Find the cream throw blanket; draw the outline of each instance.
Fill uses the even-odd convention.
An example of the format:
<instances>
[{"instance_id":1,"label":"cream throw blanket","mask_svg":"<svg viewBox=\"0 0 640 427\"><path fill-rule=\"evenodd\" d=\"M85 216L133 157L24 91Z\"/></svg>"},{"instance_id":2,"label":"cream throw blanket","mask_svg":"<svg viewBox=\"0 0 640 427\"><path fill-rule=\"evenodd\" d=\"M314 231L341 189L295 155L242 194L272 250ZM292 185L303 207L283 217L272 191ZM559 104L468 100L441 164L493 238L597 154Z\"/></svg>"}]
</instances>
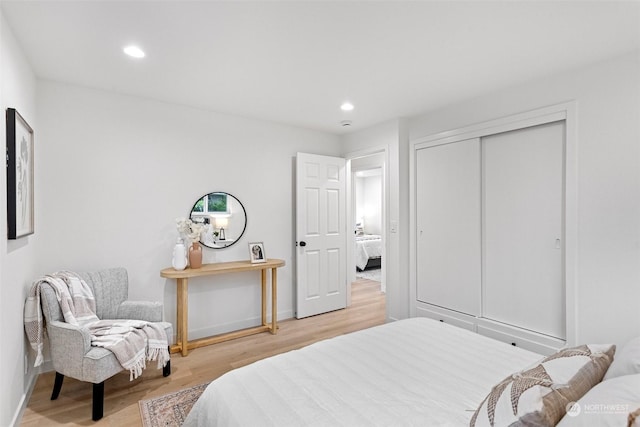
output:
<instances>
[{"instance_id":1,"label":"cream throw blanket","mask_svg":"<svg viewBox=\"0 0 640 427\"><path fill-rule=\"evenodd\" d=\"M42 351L43 347L44 323L40 301L40 292L42 283L48 283L55 291L65 322L87 329L91 335L92 345L102 347L112 351L122 366L130 371L130 380L137 378L146 366L146 361L157 360L158 369L164 366L170 359L165 331L161 326L155 323L137 320L100 320L95 313L95 301L91 289L80 277L73 273L64 271L45 276L33 284L29 292L25 306L24 314L25 330L31 346L37 353L34 367L43 363Z\"/></svg>"}]
</instances>

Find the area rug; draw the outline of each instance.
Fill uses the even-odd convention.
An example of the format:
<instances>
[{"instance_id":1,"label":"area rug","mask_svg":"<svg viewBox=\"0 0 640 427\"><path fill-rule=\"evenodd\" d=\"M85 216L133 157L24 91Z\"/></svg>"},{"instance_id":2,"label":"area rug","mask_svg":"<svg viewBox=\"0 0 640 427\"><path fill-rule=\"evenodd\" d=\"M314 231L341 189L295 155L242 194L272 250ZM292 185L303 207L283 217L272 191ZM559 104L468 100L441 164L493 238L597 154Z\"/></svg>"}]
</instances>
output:
<instances>
[{"instance_id":1,"label":"area rug","mask_svg":"<svg viewBox=\"0 0 640 427\"><path fill-rule=\"evenodd\" d=\"M375 268L366 270L360 272L356 271L356 278L366 279L380 282L381 280L381 269L379 268Z\"/></svg>"},{"instance_id":2,"label":"area rug","mask_svg":"<svg viewBox=\"0 0 640 427\"><path fill-rule=\"evenodd\" d=\"M191 409L209 383L205 383L160 396L155 398L139 401L139 405L143 427L180 427L186 418Z\"/></svg>"}]
</instances>

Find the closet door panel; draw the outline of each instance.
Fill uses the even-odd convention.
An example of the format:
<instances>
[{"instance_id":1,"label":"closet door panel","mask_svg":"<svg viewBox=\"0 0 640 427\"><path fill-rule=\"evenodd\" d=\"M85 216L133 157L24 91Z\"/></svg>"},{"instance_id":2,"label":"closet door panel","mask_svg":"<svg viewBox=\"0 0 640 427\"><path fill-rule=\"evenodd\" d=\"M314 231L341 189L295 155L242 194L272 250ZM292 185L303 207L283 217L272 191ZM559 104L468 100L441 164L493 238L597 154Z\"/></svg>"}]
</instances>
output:
<instances>
[{"instance_id":1,"label":"closet door panel","mask_svg":"<svg viewBox=\"0 0 640 427\"><path fill-rule=\"evenodd\" d=\"M564 121L547 124L482 138L483 208L483 317L563 339L565 338L565 309L562 258L563 177L564 151Z\"/></svg>"},{"instance_id":2,"label":"closet door panel","mask_svg":"<svg viewBox=\"0 0 640 427\"><path fill-rule=\"evenodd\" d=\"M416 196L417 300L472 315L478 315L480 310L481 274L481 242L480 199L481 195L480 176L480 139L473 139L421 149L416 152Z\"/></svg>"}]
</instances>

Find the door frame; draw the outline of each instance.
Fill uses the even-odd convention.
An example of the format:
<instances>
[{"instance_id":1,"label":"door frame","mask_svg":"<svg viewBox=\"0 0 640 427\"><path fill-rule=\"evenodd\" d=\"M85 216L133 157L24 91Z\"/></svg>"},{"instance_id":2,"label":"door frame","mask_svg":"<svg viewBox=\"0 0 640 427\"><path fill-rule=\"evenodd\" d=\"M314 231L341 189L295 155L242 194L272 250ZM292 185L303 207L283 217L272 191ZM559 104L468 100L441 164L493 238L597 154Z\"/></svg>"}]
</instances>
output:
<instances>
[{"instance_id":1,"label":"door frame","mask_svg":"<svg viewBox=\"0 0 640 427\"><path fill-rule=\"evenodd\" d=\"M357 159L371 156L383 153L382 176L382 189L383 193L382 198L382 237L383 241L381 265L381 286L386 293L387 282L387 258L389 240L387 222L389 215L389 208L390 202L389 197L390 191L389 168L389 147L385 145L350 152L345 154L347 181L346 185L347 211L347 218L348 224L355 225L355 172L351 166L351 161ZM355 234L347 232L347 243L348 247L347 254L347 306L351 306L351 283L356 280L355 273ZM387 304L387 318L389 308Z\"/></svg>"},{"instance_id":2,"label":"door frame","mask_svg":"<svg viewBox=\"0 0 640 427\"><path fill-rule=\"evenodd\" d=\"M578 233L577 220L578 216L577 167L577 108L575 100L530 111L451 130L424 137L410 140L410 178L409 182L410 234L410 317L415 317L417 310L417 276L416 272L417 264L416 186L416 151L423 148L506 132L561 120L565 121L564 201L563 210L564 249L563 258L563 279L565 291L566 345L577 345L578 330L577 313L577 253Z\"/></svg>"}]
</instances>

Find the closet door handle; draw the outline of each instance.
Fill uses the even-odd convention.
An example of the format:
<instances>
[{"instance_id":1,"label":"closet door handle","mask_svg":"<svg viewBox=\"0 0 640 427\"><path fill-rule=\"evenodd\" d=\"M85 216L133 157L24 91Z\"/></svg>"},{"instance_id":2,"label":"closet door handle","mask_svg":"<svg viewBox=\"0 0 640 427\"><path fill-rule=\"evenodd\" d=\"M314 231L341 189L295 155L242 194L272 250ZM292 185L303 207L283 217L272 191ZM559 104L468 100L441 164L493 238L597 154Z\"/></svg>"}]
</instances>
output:
<instances>
[{"instance_id":1,"label":"closet door handle","mask_svg":"<svg viewBox=\"0 0 640 427\"><path fill-rule=\"evenodd\" d=\"M302 247L305 247L306 246L306 242L304 241L300 241L299 245Z\"/></svg>"}]
</instances>

